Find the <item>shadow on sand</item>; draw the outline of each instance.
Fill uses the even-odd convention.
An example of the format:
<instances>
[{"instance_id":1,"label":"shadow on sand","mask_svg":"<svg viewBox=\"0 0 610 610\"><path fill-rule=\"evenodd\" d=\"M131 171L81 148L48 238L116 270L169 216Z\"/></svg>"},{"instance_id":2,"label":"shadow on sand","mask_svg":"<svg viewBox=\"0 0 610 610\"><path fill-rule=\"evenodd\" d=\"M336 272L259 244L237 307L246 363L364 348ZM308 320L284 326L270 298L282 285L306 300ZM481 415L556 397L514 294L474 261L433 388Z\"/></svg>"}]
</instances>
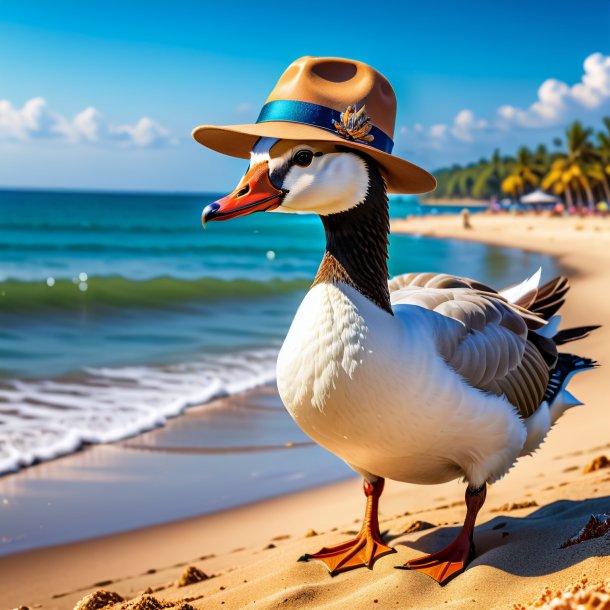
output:
<instances>
[{"instance_id":1,"label":"shadow on sand","mask_svg":"<svg viewBox=\"0 0 610 610\"><path fill-rule=\"evenodd\" d=\"M610 557L610 535L604 535L563 549L559 547L584 527L592 514L610 513L610 496L605 497L578 501L560 500L544 506L525 517L515 517L500 515L476 527L475 534L476 556L470 566L487 565L518 576L539 576L557 572L591 557ZM401 541L402 535L393 539L393 546L403 546L420 551L424 554L435 552L446 546L456 537L459 527L443 527L422 535L414 542Z\"/></svg>"}]
</instances>

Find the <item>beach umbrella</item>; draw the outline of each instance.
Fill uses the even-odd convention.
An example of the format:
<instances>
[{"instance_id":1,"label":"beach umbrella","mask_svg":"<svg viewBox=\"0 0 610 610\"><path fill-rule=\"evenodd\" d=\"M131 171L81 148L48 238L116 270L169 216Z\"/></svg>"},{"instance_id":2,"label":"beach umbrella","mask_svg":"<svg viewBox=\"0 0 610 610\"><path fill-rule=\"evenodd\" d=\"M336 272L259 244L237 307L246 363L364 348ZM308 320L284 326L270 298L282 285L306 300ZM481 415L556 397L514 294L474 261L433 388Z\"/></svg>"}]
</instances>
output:
<instances>
[{"instance_id":1,"label":"beach umbrella","mask_svg":"<svg viewBox=\"0 0 610 610\"><path fill-rule=\"evenodd\" d=\"M559 201L558 198L543 191L539 189L534 190L531 194L525 195L520 198L520 202L525 205L546 205L555 203Z\"/></svg>"}]
</instances>

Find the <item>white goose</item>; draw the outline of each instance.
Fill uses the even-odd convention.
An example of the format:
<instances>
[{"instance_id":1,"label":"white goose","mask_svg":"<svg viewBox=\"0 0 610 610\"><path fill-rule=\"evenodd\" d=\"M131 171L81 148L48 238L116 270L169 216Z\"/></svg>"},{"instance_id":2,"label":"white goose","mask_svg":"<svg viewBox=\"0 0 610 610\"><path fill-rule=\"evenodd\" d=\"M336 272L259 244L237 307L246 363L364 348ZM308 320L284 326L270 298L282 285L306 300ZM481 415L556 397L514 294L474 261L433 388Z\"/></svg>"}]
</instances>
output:
<instances>
[{"instance_id":1,"label":"white goose","mask_svg":"<svg viewBox=\"0 0 610 610\"><path fill-rule=\"evenodd\" d=\"M425 572L442 584L464 569L473 554L473 532L476 516L485 499L486 485L502 478L520 456L531 454L541 444L551 427L566 409L579 403L564 388L573 373L596 366L591 360L557 352L557 345L585 336L594 326L558 331L558 311L568 289L566 278L558 278L538 288L540 273L513 289L498 292L475 281L449 275L429 273L401 275L387 282L387 247L389 219L385 179L376 161L363 151L329 142L282 140L261 137L252 150L249 169L233 193L205 208L202 222L224 220L256 211L319 214L326 232L326 250L312 286L298 310L277 360L277 379L280 396L290 414L307 435L345 461L363 476L367 505L362 531L352 540L305 557L324 561L332 574L362 565L371 567L377 558L393 550L381 540L376 509L385 478L411 483L438 484L461 477L467 482L465 523L456 540L445 550L407 563L408 568Z\"/></svg>"}]
</instances>

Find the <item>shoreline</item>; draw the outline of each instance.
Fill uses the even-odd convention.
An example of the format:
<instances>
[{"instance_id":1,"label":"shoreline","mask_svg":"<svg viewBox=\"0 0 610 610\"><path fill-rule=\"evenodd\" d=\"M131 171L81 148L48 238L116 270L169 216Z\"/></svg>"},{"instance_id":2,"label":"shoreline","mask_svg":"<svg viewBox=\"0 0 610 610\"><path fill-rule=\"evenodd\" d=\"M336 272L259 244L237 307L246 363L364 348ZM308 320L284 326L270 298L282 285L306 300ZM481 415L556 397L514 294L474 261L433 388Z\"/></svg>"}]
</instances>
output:
<instances>
[{"instance_id":1,"label":"shoreline","mask_svg":"<svg viewBox=\"0 0 610 610\"><path fill-rule=\"evenodd\" d=\"M275 386L267 385L192 407L179 416L167 420L164 425L113 443L89 445L77 451L0 478L0 509L5 525L0 531L0 558L57 544L61 545L212 514L303 489L309 489L354 475L349 468L313 443L292 422L280 401Z\"/></svg>"},{"instance_id":2,"label":"shoreline","mask_svg":"<svg viewBox=\"0 0 610 610\"><path fill-rule=\"evenodd\" d=\"M420 204L424 207L432 208L433 207L447 207L452 208L456 207L479 208L484 209L489 207L489 201L470 198L444 198L422 197L420 200Z\"/></svg>"},{"instance_id":3,"label":"shoreline","mask_svg":"<svg viewBox=\"0 0 610 610\"><path fill-rule=\"evenodd\" d=\"M531 232L531 237L536 237L535 223L542 218L549 223L557 223L556 229L562 229L562 223L569 224L570 230L582 225L598 223L599 227L605 225L606 230L610 230L610 218L546 218L531 214L524 214L520 216L512 216L504 213L495 215L479 214L471 218L471 224L475 225L475 229L464 229L460 214L434 215L427 215L402 219L391 219L391 233L411 235L441 239L454 239L503 248L515 248L534 254L545 254L553 256L564 273L572 278L580 277L588 274L590 270L588 266L576 265L568 260L573 252L571 247L567 252L563 247L558 236L549 238L548 232L544 237L548 240L535 245L523 236L509 235L507 230L513 218L518 224L524 224L526 231ZM495 229L483 235L476 228L476 224L491 226ZM610 236L607 241L610 245ZM503 223L507 226L502 228Z\"/></svg>"},{"instance_id":4,"label":"shoreline","mask_svg":"<svg viewBox=\"0 0 610 610\"><path fill-rule=\"evenodd\" d=\"M470 570L443 589L417 574L394 570L392 566L439 545L439 537L447 536L446 526L403 534L418 518L439 526L456 523L463 515L463 486L457 483L425 487L388 482L381 504L382 529L389 529L400 554L381 559L372 571L358 570L330 579L319 563L298 564L293 561L300 554L346 538L339 532L358 527L363 506L359 480L354 479L282 496L214 514L77 543L31 551L0 558L0 575L19 589L18 593L0 593L4 605L41 604L42 608L69 608L87 592L99 586L132 597L148 587L159 588L158 599L176 600L190 595L194 608L271 607L289 600L282 607L307 608L311 602L328 607L348 599L355 608L368 607L374 599L403 601L399 607L448 607L446 601L480 599L507 601L502 589L519 587L517 602L526 602L547 586L562 587L587 571L591 578L610 572L608 553L599 540L575 547L575 564L556 561L556 546L550 546L543 573L522 574L502 555L501 518L508 523L507 540L522 550L534 531L563 536L581 516L579 512L569 524L561 500L570 499L586 512L610 505L609 470L582 476L582 468L599 453L609 454L609 410L602 404L606 385L598 371L576 377L569 389L587 404L567 414L534 457L524 459L500 482L494 485L478 521L477 536L483 539L482 558L496 550L499 558L475 562ZM461 239L552 254L575 281L564 310L567 324L610 323L603 301L603 288L610 285L610 223L605 219L574 219L585 228L577 229L566 219L475 215L471 220L473 230L465 231L458 215L392 221L393 231L443 238ZM578 345L576 349L603 362L610 361L608 325ZM167 585L192 563L215 578L181 589ZM536 506L501 511L513 501L536 502ZM553 524L540 517L527 519L541 507L551 513ZM306 535L313 528L319 535Z\"/></svg>"}]
</instances>

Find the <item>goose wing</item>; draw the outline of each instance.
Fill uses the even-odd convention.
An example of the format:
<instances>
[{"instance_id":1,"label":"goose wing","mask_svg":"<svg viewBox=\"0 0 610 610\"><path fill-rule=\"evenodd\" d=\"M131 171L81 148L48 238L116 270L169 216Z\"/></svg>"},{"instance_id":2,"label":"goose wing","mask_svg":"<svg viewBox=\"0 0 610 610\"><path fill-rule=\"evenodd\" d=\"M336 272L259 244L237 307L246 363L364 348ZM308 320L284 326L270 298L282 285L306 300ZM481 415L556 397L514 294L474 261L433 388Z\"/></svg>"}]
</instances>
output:
<instances>
[{"instance_id":1,"label":"goose wing","mask_svg":"<svg viewBox=\"0 0 610 610\"><path fill-rule=\"evenodd\" d=\"M547 324L542 317L517 303L512 303L495 290L476 281L445 274L423 273L398 276L389 281L392 305L415 305L434 312L430 317L437 349L452 369L473 387L505 397L514 405L523 419L531 416L543 401L550 374L550 366L540 345L540 337L535 331ZM544 348L548 351L549 347L545 342Z\"/></svg>"}]
</instances>

